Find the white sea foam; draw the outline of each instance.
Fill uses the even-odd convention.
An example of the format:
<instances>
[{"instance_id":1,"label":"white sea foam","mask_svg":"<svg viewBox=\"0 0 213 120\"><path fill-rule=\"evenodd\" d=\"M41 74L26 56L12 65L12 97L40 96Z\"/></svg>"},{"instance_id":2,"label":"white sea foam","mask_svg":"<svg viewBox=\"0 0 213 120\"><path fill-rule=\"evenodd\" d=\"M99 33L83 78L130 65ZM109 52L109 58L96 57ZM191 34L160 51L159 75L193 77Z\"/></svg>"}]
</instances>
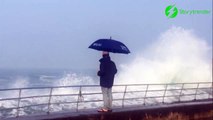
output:
<instances>
[{"instance_id":1,"label":"white sea foam","mask_svg":"<svg viewBox=\"0 0 213 120\"><path fill-rule=\"evenodd\" d=\"M77 86L82 85L93 85L95 84L93 79L92 77L74 73L69 73L65 74L61 79L56 80L53 84L53 86L70 86L79 85ZM80 92L79 91L78 89L80 88L61 88L54 91L55 94L68 94Z\"/></svg>"},{"instance_id":2,"label":"white sea foam","mask_svg":"<svg viewBox=\"0 0 213 120\"><path fill-rule=\"evenodd\" d=\"M12 80L15 82L9 85L11 86L8 88L23 88L29 86L30 82L29 84L29 78L28 77L16 76L18 77L14 78L16 80Z\"/></svg>"},{"instance_id":3,"label":"white sea foam","mask_svg":"<svg viewBox=\"0 0 213 120\"><path fill-rule=\"evenodd\" d=\"M182 82L199 82L212 81L212 68L211 70L212 63L211 54L212 54L211 50L212 48L207 44L205 40L195 35L193 31L189 30L179 27L173 27L161 34L157 41L151 45L147 50L140 53L137 56L130 64L125 64L121 66L120 74L117 76L115 81L118 83L161 83Z\"/></svg>"},{"instance_id":4,"label":"white sea foam","mask_svg":"<svg viewBox=\"0 0 213 120\"><path fill-rule=\"evenodd\" d=\"M94 82L92 78L93 77L91 77L87 75L83 75L74 73L70 72L72 73L68 73L64 75L61 79L56 80L53 84L58 86L58 85L62 86L77 85L89 85L94 84Z\"/></svg>"}]
</instances>

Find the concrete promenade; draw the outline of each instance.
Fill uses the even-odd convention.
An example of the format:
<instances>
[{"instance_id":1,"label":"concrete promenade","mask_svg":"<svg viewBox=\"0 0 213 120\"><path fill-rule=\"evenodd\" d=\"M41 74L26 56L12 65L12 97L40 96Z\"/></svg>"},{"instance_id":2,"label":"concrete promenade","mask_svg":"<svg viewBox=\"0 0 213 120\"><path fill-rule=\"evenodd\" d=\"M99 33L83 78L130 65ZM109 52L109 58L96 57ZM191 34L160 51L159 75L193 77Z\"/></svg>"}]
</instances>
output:
<instances>
[{"instance_id":1,"label":"concrete promenade","mask_svg":"<svg viewBox=\"0 0 213 120\"><path fill-rule=\"evenodd\" d=\"M141 105L135 106L130 106L123 108L114 108L112 112L110 113L99 113L94 109L82 110L78 112L61 112L53 113L42 115L25 116L21 116L17 118L13 118L5 119L6 120L131 120L140 120L144 119L147 115L157 116L161 115L162 116L168 114L172 112L176 112L184 114L191 116L195 114L200 113L207 111L213 111L213 99L208 99L199 101L179 102L170 104L163 104L144 106L139 106ZM210 118L206 117L208 118L201 118L203 119L210 120Z\"/></svg>"}]
</instances>

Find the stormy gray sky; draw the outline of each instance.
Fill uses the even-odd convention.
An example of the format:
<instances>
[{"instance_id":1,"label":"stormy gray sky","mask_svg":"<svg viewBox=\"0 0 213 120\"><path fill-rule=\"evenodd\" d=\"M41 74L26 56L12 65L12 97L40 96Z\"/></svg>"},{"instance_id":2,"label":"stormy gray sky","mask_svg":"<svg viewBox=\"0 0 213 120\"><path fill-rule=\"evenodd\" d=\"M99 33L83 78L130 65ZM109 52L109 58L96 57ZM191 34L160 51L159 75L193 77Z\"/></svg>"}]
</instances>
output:
<instances>
[{"instance_id":1,"label":"stormy gray sky","mask_svg":"<svg viewBox=\"0 0 213 120\"><path fill-rule=\"evenodd\" d=\"M101 53L87 48L94 41L100 38L109 38L110 36L114 39L121 41L127 45L131 52L129 55L112 54L112 58L118 63L124 63L130 61L134 58L136 54L146 49L150 44L154 43L161 33L174 26L182 27L186 29L192 29L196 35L204 39L210 47L212 45L212 0L195 0L191 1L169 0L104 0L24 0L0 0L0 68L22 69L23 68L47 68L54 69L58 68L79 69L92 69L97 68L99 58ZM195 10L210 10L211 14L187 15L178 14L176 18L167 18L164 13L166 6L175 4L178 9ZM211 51L208 56L211 57Z\"/></svg>"}]
</instances>

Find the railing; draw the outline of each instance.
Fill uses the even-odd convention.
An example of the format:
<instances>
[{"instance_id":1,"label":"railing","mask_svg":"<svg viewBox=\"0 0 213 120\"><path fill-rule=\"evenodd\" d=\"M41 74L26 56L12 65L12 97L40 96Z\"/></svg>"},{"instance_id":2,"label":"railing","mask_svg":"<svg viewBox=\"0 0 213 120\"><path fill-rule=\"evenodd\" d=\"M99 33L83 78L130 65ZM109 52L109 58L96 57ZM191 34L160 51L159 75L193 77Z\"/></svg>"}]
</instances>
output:
<instances>
[{"instance_id":1,"label":"railing","mask_svg":"<svg viewBox=\"0 0 213 120\"><path fill-rule=\"evenodd\" d=\"M90 108L94 106L96 108L102 105L102 95L99 85L82 85L78 86L66 86L44 87L18 88L6 89L0 89L0 118L11 116L14 117L18 117L22 115L35 114L39 111L45 112L46 114L50 114L51 112L65 110L63 109L71 110L74 112L81 110ZM201 82L197 83L181 83L159 84L137 84L115 85L113 87L113 107L124 107L132 105L139 105L160 104L178 102L189 101L193 101L205 99L212 99L213 97L212 93L213 89L213 82ZM9 103L11 105L5 105ZM37 107L37 108L33 109L33 107ZM39 108L38 106L43 106ZM53 109L57 108L57 110Z\"/></svg>"}]
</instances>

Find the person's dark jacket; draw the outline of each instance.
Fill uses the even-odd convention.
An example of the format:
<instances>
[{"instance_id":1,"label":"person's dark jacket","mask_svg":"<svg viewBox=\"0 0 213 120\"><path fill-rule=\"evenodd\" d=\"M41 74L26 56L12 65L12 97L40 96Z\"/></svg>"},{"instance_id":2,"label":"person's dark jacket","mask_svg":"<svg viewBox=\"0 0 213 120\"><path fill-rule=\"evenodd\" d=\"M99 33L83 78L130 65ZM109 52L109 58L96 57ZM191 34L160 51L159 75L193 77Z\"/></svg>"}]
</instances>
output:
<instances>
[{"instance_id":1,"label":"person's dark jacket","mask_svg":"<svg viewBox=\"0 0 213 120\"><path fill-rule=\"evenodd\" d=\"M117 72L117 69L115 63L112 61L111 60L109 56L110 55L104 55L103 58L102 58L98 61L100 61L100 71L98 71L98 76L100 76L100 86L102 87L111 88L113 85L114 80L114 76Z\"/></svg>"}]
</instances>

